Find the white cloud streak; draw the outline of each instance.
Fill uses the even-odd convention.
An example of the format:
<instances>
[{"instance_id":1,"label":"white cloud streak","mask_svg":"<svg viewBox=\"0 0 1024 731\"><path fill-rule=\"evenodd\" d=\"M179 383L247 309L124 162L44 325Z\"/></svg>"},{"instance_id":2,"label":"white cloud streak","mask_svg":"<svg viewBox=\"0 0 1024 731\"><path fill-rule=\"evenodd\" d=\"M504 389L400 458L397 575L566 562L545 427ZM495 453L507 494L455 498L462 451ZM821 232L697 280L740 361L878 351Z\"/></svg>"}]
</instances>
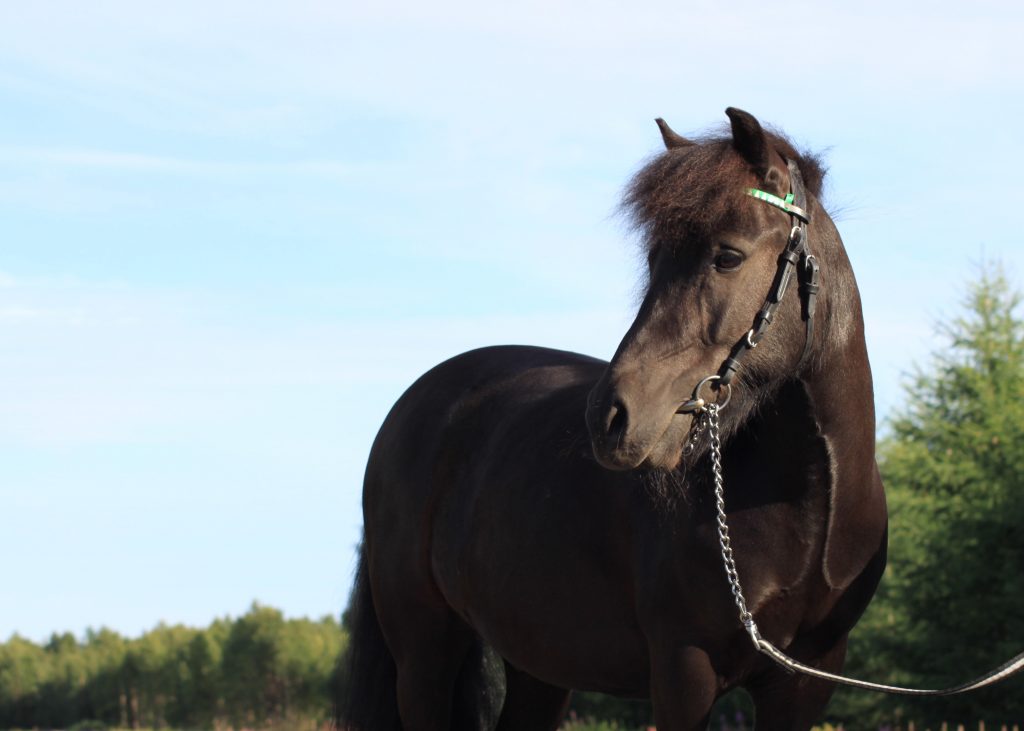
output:
<instances>
[{"instance_id":1,"label":"white cloud streak","mask_svg":"<svg viewBox=\"0 0 1024 731\"><path fill-rule=\"evenodd\" d=\"M382 172L382 164L360 164L326 160L304 160L280 162L237 162L195 159L100 149L66 148L58 147L0 146L0 163L17 165L83 168L113 170L125 172L205 176L273 175L277 174L333 177L352 179Z\"/></svg>"},{"instance_id":2,"label":"white cloud streak","mask_svg":"<svg viewBox=\"0 0 1024 731\"><path fill-rule=\"evenodd\" d=\"M815 90L839 84L850 98L897 101L911 88L919 98L966 87L1020 88L1024 27L1013 2L940 3L924 13L914 6L871 1L854 5L808 2L789 3L781 26L777 8L763 3L649 3L627 6L616 3L533 3L509 5L386 3L299 3L275 5L175 3L158 9L124 1L83 5L32 3L9 9L0 36L1 56L42 72L49 81L36 85L41 93L67 94L71 88L101 90L85 103L121 106L156 123L144 110L155 105L167 125L239 133L310 130L332 124L312 100L333 102L410 119L450 120L462 116L466 131L482 119L490 122L576 107L581 108L602 89L628 106L642 99L682 97L691 104L720 97L722 84L761 79L766 100L777 96L798 112L817 103ZM779 55L765 53L764 29L779 28ZM586 120L591 126L617 123L600 116ZM785 38L794 38L795 48L784 47Z\"/></svg>"},{"instance_id":3,"label":"white cloud streak","mask_svg":"<svg viewBox=\"0 0 1024 731\"><path fill-rule=\"evenodd\" d=\"M320 324L296 321L270 323L226 322L220 304L189 292L160 294L131 287L43 281L8 286L0 312L0 413L0 439L39 446L167 440L206 430L213 432L255 410L277 409L279 393L317 388L338 398L373 386L398 392L421 372L454 353L494 342L531 342L608 353L627 323L621 314L597 311L531 316L491 316L415 317L381 322L344 320ZM367 425L349 423L361 432Z\"/></svg>"}]
</instances>

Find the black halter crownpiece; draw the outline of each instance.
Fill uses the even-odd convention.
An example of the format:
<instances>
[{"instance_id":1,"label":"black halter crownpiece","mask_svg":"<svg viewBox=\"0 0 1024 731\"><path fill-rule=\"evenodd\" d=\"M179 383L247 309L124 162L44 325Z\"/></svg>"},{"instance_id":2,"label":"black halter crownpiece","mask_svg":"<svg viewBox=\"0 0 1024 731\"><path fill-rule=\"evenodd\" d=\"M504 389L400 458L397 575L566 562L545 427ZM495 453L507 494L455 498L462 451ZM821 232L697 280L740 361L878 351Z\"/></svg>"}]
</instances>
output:
<instances>
[{"instance_id":1,"label":"black halter crownpiece","mask_svg":"<svg viewBox=\"0 0 1024 731\"><path fill-rule=\"evenodd\" d=\"M787 163L789 172L791 193L784 199L756 189L749 189L748 194L788 213L791 217L792 227L786 247L779 257L775 278L766 300L755 317L752 328L733 348L719 370L717 385L718 389L728 386L741 365L741 360L748 351L756 347L764 336L789 285L795 268L798 278L802 304L802 317L806 324L805 344L797 369L802 367L809 355L813 337L813 324L817 293L820 289L820 269L816 259L810 252L807 237L807 226L810 221L807 205L806 190L798 166L790 159Z\"/></svg>"}]
</instances>

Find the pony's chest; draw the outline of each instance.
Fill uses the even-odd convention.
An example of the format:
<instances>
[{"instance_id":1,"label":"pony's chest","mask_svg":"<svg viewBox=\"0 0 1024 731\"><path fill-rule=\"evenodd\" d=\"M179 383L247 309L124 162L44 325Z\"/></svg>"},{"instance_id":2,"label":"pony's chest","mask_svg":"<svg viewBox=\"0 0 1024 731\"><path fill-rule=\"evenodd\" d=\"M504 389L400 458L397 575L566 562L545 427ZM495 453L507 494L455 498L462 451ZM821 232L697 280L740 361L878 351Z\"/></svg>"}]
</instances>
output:
<instances>
[{"instance_id":1,"label":"pony's chest","mask_svg":"<svg viewBox=\"0 0 1024 731\"><path fill-rule=\"evenodd\" d=\"M828 512L827 495L808 491L795 500L735 501L738 505L729 505L726 521L729 544L749 607L755 611L784 602L800 614L819 593L822 583L821 572ZM729 625L742 630L727 577L718 520L713 498L698 502L682 527L658 541L652 541L637 565L639 603L644 620L671 624L685 634L696 629Z\"/></svg>"}]
</instances>

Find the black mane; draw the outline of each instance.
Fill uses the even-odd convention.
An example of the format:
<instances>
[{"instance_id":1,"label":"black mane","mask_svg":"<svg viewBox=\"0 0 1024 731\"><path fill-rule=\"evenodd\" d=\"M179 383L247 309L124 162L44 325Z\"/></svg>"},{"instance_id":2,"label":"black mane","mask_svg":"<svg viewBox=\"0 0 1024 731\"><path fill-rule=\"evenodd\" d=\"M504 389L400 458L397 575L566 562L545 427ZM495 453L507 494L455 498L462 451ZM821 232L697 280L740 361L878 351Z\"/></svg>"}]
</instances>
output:
<instances>
[{"instance_id":1,"label":"black mane","mask_svg":"<svg viewBox=\"0 0 1024 731\"><path fill-rule=\"evenodd\" d=\"M727 132L699 139L695 145L667 150L651 159L634 177L627 187L620 207L649 250L663 242L673 245L692 238L704 239L710 232L739 223L740 216L752 209L744 204L745 189L758 185L751 167L734 150L731 134ZM777 132L765 132L769 142L780 155L797 163L808 191L819 198L826 170L819 154L798 151L788 138Z\"/></svg>"}]
</instances>

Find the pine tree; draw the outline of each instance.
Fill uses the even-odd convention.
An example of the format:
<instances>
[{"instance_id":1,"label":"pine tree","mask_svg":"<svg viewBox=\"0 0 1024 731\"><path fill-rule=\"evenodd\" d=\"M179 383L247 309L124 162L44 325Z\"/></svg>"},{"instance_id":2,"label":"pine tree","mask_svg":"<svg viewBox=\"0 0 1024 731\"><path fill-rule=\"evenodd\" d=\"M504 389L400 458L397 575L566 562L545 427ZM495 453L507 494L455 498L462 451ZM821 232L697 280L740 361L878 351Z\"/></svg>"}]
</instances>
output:
<instances>
[{"instance_id":1,"label":"pine tree","mask_svg":"<svg viewBox=\"0 0 1024 731\"><path fill-rule=\"evenodd\" d=\"M1017 312L1021 300L998 267L984 267L978 280L970 286L964 314L939 330L946 347L935 353L929 365L918 370L906 388L906 404L890 423L890 434L880 443L879 457L890 508L890 564L877 597L861 625L853 633L851 670L901 684L939 686L956 684L980 674L1024 650L1024 352L1024 324ZM865 720L915 720L919 728L940 723L1018 723L1024 720L1024 680L1017 678L991 689L947 699L864 698L861 691L842 691L832 709L859 729Z\"/></svg>"}]
</instances>

